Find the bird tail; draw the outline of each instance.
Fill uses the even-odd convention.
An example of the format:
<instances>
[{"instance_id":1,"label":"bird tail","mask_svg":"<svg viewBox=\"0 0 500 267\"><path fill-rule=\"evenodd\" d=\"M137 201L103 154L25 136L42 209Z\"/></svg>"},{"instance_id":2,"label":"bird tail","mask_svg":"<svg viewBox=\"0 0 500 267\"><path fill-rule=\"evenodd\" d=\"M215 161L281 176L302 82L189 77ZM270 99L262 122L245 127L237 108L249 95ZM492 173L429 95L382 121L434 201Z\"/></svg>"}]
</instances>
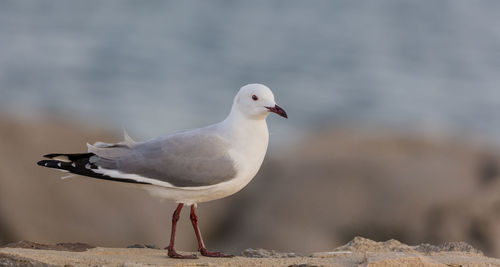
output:
<instances>
[{"instance_id":1,"label":"bird tail","mask_svg":"<svg viewBox=\"0 0 500 267\"><path fill-rule=\"evenodd\" d=\"M61 154L58 153L54 154L48 154L43 156L49 160L42 160L36 163L40 166L57 169L64 172L68 172L74 174L81 175L104 180L108 180L131 183L144 184L148 184L150 183L141 182L126 178L121 178L113 177L97 172L98 168L91 160L91 157L97 156L93 153L85 153L65 154Z\"/></svg>"},{"instance_id":2,"label":"bird tail","mask_svg":"<svg viewBox=\"0 0 500 267\"><path fill-rule=\"evenodd\" d=\"M40 166L57 169L64 172L70 172L75 174L88 175L89 170L85 167L91 167L89 160L95 154L91 153L86 153L64 154L57 153L53 154L49 154L42 156L50 160L42 160L36 163Z\"/></svg>"}]
</instances>

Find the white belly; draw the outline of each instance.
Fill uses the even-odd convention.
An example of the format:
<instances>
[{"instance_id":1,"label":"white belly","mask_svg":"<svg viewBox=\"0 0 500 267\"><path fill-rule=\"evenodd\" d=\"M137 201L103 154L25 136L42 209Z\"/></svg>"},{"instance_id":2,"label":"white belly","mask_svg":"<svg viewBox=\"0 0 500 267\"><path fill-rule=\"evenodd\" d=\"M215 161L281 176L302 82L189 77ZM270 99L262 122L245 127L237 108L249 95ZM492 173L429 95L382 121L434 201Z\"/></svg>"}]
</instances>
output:
<instances>
[{"instance_id":1,"label":"white belly","mask_svg":"<svg viewBox=\"0 0 500 267\"><path fill-rule=\"evenodd\" d=\"M190 205L192 204L211 201L229 196L239 191L247 185L254 177L258 170L255 170L242 172L235 177L235 178L225 182L214 185L200 187L184 188L173 188L150 185L142 185L143 188L150 192L153 196L178 202Z\"/></svg>"}]
</instances>

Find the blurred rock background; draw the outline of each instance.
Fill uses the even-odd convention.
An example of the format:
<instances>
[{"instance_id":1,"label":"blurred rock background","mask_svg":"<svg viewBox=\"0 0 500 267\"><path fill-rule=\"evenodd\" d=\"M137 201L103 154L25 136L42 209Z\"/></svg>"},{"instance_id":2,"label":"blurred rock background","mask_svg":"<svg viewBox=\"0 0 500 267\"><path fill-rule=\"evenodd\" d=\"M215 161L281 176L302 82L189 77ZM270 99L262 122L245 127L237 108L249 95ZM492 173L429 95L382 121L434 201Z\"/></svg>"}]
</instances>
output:
<instances>
[{"instance_id":1,"label":"blurred rock background","mask_svg":"<svg viewBox=\"0 0 500 267\"><path fill-rule=\"evenodd\" d=\"M380 241L394 238L409 244L466 241L493 256L500 256L500 157L498 135L500 131L500 49L500 4L492 1L421 1L414 3L384 0L380 1L314 1L310 2L224 1L199 2L191 1L126 2L6 1L0 3L0 205L0 244L23 239L40 242L85 242L100 246L121 246L143 243L164 247L168 242L173 204L159 201L134 187L76 177L60 180L65 174L35 166L41 155L52 152L85 152L85 143L121 141L121 128L125 127L135 139L142 140L174 130L202 126L222 119L229 110L232 97L241 85L251 82L265 83L274 90L278 102L290 115L289 121L270 116L271 144L266 161L257 177L241 192L225 199L199 205L201 227L209 247L235 253L249 247L304 253L329 250L359 235ZM178 235L179 250L195 249L195 238L184 210Z\"/></svg>"},{"instance_id":2,"label":"blurred rock background","mask_svg":"<svg viewBox=\"0 0 500 267\"><path fill-rule=\"evenodd\" d=\"M358 129L331 129L312 134L270 156L253 182L239 193L226 199L199 205L201 226L208 243L213 247L236 253L248 247L260 247L305 253L329 249L345 243L359 234L376 240L398 239L413 244L424 242L439 243L451 240L464 240L482 249L488 254L499 255L500 251L498 222L500 214L499 153L487 146L470 141L437 136L415 135L390 132L374 132ZM3 242L27 239L45 242L79 241L104 246L125 246L134 243L144 243L164 247L168 242L171 213L176 206L171 203L162 203L139 189L114 183L76 177L60 180L65 174L42 169L34 164L41 154L54 150L61 151L82 151L87 140L115 141L121 139L111 131L93 128L88 128L61 121L23 121L2 118L0 135L4 141L1 145L0 192L1 236ZM179 232L179 248L195 249L195 240L188 217L184 211Z\"/></svg>"}]
</instances>

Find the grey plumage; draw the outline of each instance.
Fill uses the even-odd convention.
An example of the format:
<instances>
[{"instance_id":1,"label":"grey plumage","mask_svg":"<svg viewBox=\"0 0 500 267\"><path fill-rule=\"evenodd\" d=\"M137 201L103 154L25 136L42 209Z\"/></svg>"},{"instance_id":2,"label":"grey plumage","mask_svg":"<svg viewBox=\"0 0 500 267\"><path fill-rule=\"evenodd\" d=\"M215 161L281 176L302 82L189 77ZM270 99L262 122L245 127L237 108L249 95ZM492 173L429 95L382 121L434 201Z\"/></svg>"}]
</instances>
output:
<instances>
[{"instance_id":1,"label":"grey plumage","mask_svg":"<svg viewBox=\"0 0 500 267\"><path fill-rule=\"evenodd\" d=\"M128 174L134 174L166 182L178 187L187 187L212 185L230 180L236 176L236 169L235 164L228 154L229 145L227 141L215 132L210 126L206 128L180 132L168 135L143 142L135 142L126 135L126 142L115 144L98 143L93 146L89 146L89 152L96 154L90 158L89 162L101 168L115 170Z\"/></svg>"}]
</instances>

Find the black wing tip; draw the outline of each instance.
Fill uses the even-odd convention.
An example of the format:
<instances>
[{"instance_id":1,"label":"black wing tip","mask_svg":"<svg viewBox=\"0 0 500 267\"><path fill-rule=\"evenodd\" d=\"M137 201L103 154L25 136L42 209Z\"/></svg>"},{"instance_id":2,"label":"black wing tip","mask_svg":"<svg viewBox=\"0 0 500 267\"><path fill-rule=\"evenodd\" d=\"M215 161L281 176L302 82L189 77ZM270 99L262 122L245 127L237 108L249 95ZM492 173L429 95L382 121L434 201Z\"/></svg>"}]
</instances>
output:
<instances>
[{"instance_id":1,"label":"black wing tip","mask_svg":"<svg viewBox=\"0 0 500 267\"><path fill-rule=\"evenodd\" d=\"M67 163L55 160L42 160L37 162L37 165L45 167L61 169L66 169L64 168Z\"/></svg>"},{"instance_id":2,"label":"black wing tip","mask_svg":"<svg viewBox=\"0 0 500 267\"><path fill-rule=\"evenodd\" d=\"M44 167L58 169L66 170L74 174L85 176L92 178L100 179L104 180L120 182L138 184L151 185L151 183L146 182L142 182L127 178L118 178L98 173L96 173L90 169L87 169L85 166L86 164L77 163L76 167L69 164L71 163L54 160L42 160L37 162L37 165ZM57 155L55 154L47 154L50 155Z\"/></svg>"}]
</instances>

